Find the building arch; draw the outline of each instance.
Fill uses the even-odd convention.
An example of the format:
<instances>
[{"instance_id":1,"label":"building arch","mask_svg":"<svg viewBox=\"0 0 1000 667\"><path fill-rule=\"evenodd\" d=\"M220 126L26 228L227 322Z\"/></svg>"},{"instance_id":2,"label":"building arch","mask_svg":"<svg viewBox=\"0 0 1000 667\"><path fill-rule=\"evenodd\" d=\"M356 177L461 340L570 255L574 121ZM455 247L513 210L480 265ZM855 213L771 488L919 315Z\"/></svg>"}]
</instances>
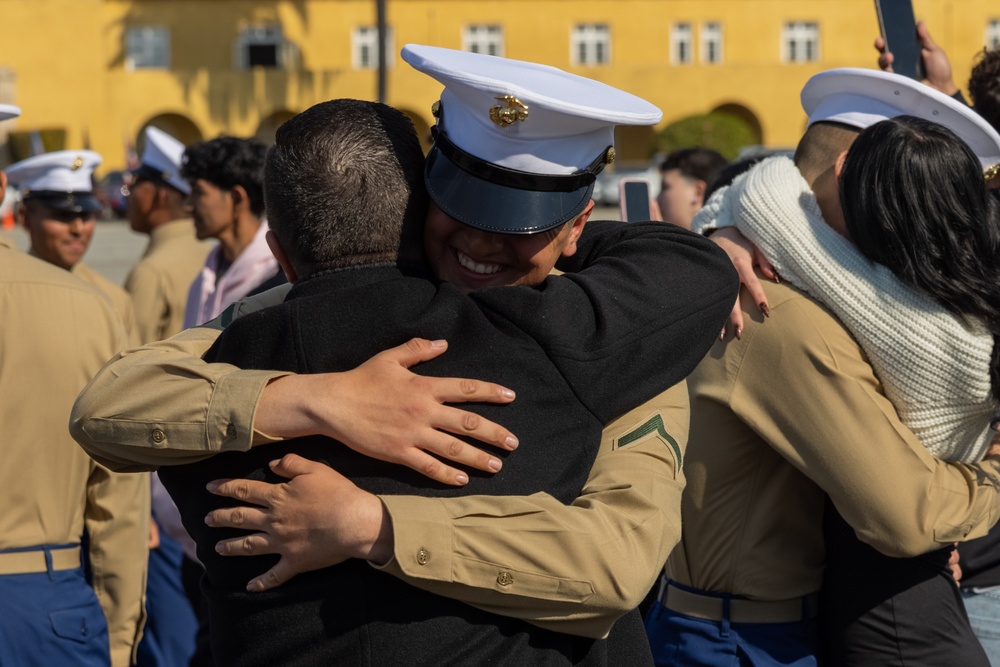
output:
<instances>
[{"instance_id":1,"label":"building arch","mask_svg":"<svg viewBox=\"0 0 1000 667\"><path fill-rule=\"evenodd\" d=\"M282 109L273 112L262 119L255 133L255 138L260 141L270 146L275 143L275 135L277 130L283 123L297 115L297 112L286 109Z\"/></svg>"},{"instance_id":2,"label":"building arch","mask_svg":"<svg viewBox=\"0 0 1000 667\"><path fill-rule=\"evenodd\" d=\"M715 107L711 112L729 115L743 121L755 139L755 144L760 145L764 144L763 128L757 115L750 109L744 105L737 103L725 103Z\"/></svg>"}]
</instances>

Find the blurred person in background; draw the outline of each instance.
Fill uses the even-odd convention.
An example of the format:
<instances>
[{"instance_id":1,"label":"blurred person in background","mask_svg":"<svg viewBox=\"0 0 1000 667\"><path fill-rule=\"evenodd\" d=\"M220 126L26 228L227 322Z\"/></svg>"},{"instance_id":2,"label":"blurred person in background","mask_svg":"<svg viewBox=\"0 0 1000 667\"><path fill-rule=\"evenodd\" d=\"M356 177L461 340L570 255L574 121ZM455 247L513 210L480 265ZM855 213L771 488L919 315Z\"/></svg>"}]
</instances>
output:
<instances>
[{"instance_id":1,"label":"blurred person in background","mask_svg":"<svg viewBox=\"0 0 1000 667\"><path fill-rule=\"evenodd\" d=\"M706 189L720 170L727 166L728 162L722 155L711 149L697 147L681 149L668 154L660 166L661 178L661 190L656 200L662 220L687 229L691 229L691 220L704 203Z\"/></svg>"},{"instance_id":2,"label":"blurred person in background","mask_svg":"<svg viewBox=\"0 0 1000 667\"><path fill-rule=\"evenodd\" d=\"M102 162L101 156L90 150L64 150L33 156L10 166L7 171L8 179L19 188L22 200L17 212L18 223L29 233L31 255L71 272L79 278L97 288L111 301L126 327L131 344L137 342L133 305L126 291L81 262L92 240L101 206L93 192L93 172Z\"/></svg>"},{"instance_id":3,"label":"blurred person in background","mask_svg":"<svg viewBox=\"0 0 1000 667\"><path fill-rule=\"evenodd\" d=\"M187 147L182 162L182 176L190 183L189 199L197 239L215 238L220 243L210 253L189 291L184 320L184 328L192 327L215 318L231 303L247 295L286 282L265 241L268 226L264 218L263 171L266 146L259 141L228 136L220 137Z\"/></svg>"},{"instance_id":4,"label":"blurred person in background","mask_svg":"<svg viewBox=\"0 0 1000 667\"><path fill-rule=\"evenodd\" d=\"M145 143L139 168L135 170L127 199L127 217L133 231L149 235L150 239L142 258L132 269L125 282L125 288L132 296L139 339L142 344L167 338L181 331L189 289L196 278L210 248L196 239L192 220L186 208L186 200L191 191L190 184L181 176L181 161L184 151L183 144L156 127L147 127L144 133Z\"/></svg>"},{"instance_id":5,"label":"blurred person in background","mask_svg":"<svg viewBox=\"0 0 1000 667\"><path fill-rule=\"evenodd\" d=\"M19 252L0 238L0 309L4 320L0 332L0 432L4 465L0 471L0 634L0 664L26 666L65 665L126 667L131 664L142 625L148 524L149 484L147 476L115 474L93 461L70 437L66 426L74 398L107 359L125 344L125 330L109 302L99 291L65 271L79 261L80 248L40 246L63 264L47 263ZM18 116L18 108L1 105L0 120ZM6 187L7 178L0 170L0 192Z\"/></svg>"}]
</instances>

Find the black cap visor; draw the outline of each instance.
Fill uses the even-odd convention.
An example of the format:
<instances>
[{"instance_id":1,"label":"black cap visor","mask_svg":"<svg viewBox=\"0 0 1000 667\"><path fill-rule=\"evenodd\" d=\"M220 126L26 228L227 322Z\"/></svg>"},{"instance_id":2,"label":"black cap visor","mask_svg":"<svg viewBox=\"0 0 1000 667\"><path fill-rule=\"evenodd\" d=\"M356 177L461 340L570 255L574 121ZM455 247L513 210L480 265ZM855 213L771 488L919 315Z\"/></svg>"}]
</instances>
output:
<instances>
[{"instance_id":1,"label":"black cap visor","mask_svg":"<svg viewBox=\"0 0 1000 667\"><path fill-rule=\"evenodd\" d=\"M101 210L102 206L92 192L65 192L43 191L33 191L23 196L24 200L36 200L54 210L78 213L86 212L95 213Z\"/></svg>"},{"instance_id":2,"label":"black cap visor","mask_svg":"<svg viewBox=\"0 0 1000 667\"><path fill-rule=\"evenodd\" d=\"M540 191L493 183L471 174L456 165L435 146L428 155L425 170L425 181L429 196L440 209L453 218L472 227L496 233L513 234L535 234L555 228L571 220L581 213L590 201L594 186L593 182L571 191Z\"/></svg>"}]
</instances>

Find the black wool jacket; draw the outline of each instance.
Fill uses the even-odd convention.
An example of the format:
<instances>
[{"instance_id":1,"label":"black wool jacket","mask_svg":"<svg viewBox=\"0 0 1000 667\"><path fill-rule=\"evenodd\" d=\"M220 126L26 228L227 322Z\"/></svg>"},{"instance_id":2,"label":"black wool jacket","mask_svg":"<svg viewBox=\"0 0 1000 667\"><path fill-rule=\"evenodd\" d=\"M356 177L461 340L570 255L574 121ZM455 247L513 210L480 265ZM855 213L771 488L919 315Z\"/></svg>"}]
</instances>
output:
<instances>
[{"instance_id":1,"label":"black wool jacket","mask_svg":"<svg viewBox=\"0 0 1000 667\"><path fill-rule=\"evenodd\" d=\"M589 222L562 276L550 276L539 287L493 287L465 297L450 285L407 276L393 267L327 271L296 283L284 304L235 320L204 358L249 368L315 373L350 370L380 351L416 336L450 341L447 353L415 369L430 376L468 376L499 383L518 392L513 404L463 406L508 427L522 443L515 453L494 452L505 464L495 476L472 472L466 487L444 487L406 468L363 457L336 441L321 437L303 438L160 470L161 479L177 504L207 571L202 586L209 600L213 653L220 665L533 665L614 664L637 649L648 654L639 618L630 618L605 641L556 633L425 592L356 560L300 576L271 592L249 595L244 586L275 563L276 557L223 558L214 552L215 542L241 532L206 528L203 517L212 509L238 504L205 492L208 480L236 477L279 481L266 464L290 451L326 463L371 493L446 496L473 494L518 495L546 492L569 504L581 491L597 452L604 424L684 379L710 348L734 304L739 283L727 257L706 239L664 223Z\"/></svg>"}]
</instances>

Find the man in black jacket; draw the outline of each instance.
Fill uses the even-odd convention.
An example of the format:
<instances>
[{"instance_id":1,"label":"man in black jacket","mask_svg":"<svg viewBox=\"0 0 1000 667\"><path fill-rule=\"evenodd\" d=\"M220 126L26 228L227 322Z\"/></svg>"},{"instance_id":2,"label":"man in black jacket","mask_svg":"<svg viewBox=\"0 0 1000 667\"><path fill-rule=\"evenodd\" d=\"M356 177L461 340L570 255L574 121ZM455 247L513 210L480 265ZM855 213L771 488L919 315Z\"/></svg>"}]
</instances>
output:
<instances>
[{"instance_id":1,"label":"man in black jacket","mask_svg":"<svg viewBox=\"0 0 1000 667\"><path fill-rule=\"evenodd\" d=\"M242 590L249 576L264 569L262 557L225 562L212 550L217 535L208 534L201 519L220 499L195 490L220 477L270 476L266 462L289 450L328 462L369 492L453 495L467 493L525 494L544 489L567 502L578 494L596 450L580 443L596 443L603 423L680 380L706 351L734 288L729 270L702 242L669 226L604 224L584 235L589 193L607 150L592 158L590 178L534 175L538 185L561 190L522 189L524 197L552 208L529 224L512 219L523 235L497 234L465 225L433 206L426 229L428 250L439 272L467 289L487 283L540 283L559 255L588 268L572 277L547 281L544 289L483 290L471 298L462 297L453 286L406 277L393 266L403 264L400 224L420 225L424 214L419 176L422 161L415 138L401 116L387 107L343 100L317 106L285 125L268 160L267 199L274 234L270 242L295 287L284 306L238 320L228 329L208 357L247 367L319 372L351 367L388 343L395 344L412 336L447 337L453 344L450 353L423 368L431 376L473 363L499 381L525 388L517 405L503 409L504 420L540 444L530 455L521 449L496 477L473 477L465 488L451 489L429 484L414 474L359 457L330 441L311 437L248 453L222 454L202 463L161 470L199 544L206 568L217 657L243 663L295 660L349 662L363 660L384 664L505 660L530 663L604 662L605 643L540 630L412 589L355 561L304 576L271 593L250 596ZM427 180L435 202L454 205L455 218L476 208L463 208L459 197L434 198L435 188L466 177L465 191L485 183L475 202L482 211L492 195L514 190L480 178L491 166L465 152L441 132L431 156ZM371 557L379 534L378 521L371 541L345 556ZM445 104L459 120L444 127L460 138L462 103ZM283 628L280 642L255 642L269 627ZM516 97L495 106L518 113ZM492 215L484 226L495 229L502 211Z\"/></svg>"}]
</instances>

